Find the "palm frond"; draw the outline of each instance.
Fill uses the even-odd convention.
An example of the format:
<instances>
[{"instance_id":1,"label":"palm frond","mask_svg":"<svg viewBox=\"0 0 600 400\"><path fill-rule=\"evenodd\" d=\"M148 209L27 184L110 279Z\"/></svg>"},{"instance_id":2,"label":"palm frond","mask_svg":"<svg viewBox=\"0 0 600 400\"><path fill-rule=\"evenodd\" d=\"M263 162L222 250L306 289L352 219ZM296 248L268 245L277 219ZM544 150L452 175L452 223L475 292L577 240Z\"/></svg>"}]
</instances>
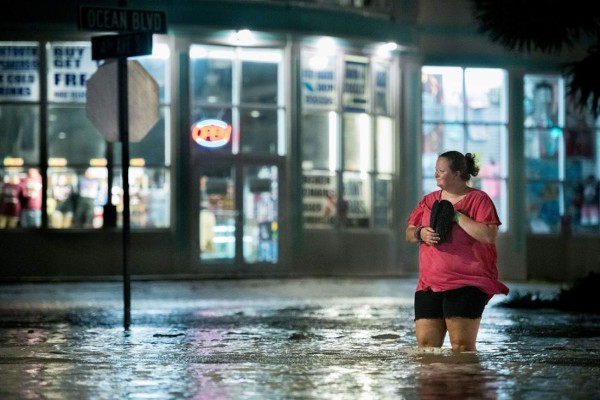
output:
<instances>
[{"instance_id":1,"label":"palm frond","mask_svg":"<svg viewBox=\"0 0 600 400\"><path fill-rule=\"evenodd\" d=\"M473 14L478 23L479 32L489 36L491 40L511 50L528 51L540 50L548 53L561 51L565 48L573 47L577 41L585 36L599 34L599 22L600 8L595 1L583 0L471 0Z\"/></svg>"},{"instance_id":2,"label":"palm frond","mask_svg":"<svg viewBox=\"0 0 600 400\"><path fill-rule=\"evenodd\" d=\"M594 46L589 51L587 56L583 59L577 62L567 64L563 73L566 77L568 82L568 94L575 100L575 104L581 109L589 109L597 118L600 114L600 46Z\"/></svg>"},{"instance_id":3,"label":"palm frond","mask_svg":"<svg viewBox=\"0 0 600 400\"><path fill-rule=\"evenodd\" d=\"M537 50L547 53L558 53L563 50L583 45L591 39L597 44L588 50L588 55L582 60L565 65L563 72L569 83L569 92L579 109L591 111L597 118L600 114L600 42L600 2L584 0L470 0L474 17L478 24L478 31L511 51L530 52Z\"/></svg>"}]
</instances>

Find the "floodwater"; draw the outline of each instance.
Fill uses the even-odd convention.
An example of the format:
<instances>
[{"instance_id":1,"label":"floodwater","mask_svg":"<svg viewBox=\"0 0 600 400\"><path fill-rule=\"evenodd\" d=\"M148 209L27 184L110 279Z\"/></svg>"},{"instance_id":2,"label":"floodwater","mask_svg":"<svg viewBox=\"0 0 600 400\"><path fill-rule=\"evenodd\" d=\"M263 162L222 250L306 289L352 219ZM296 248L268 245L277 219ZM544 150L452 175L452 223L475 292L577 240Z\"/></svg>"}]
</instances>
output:
<instances>
[{"instance_id":1,"label":"floodwater","mask_svg":"<svg viewBox=\"0 0 600 400\"><path fill-rule=\"evenodd\" d=\"M415 279L302 279L276 280L137 282L132 283L132 326L128 331L123 329L122 287L119 282L0 284L0 399L551 399L600 399L600 316L544 310L518 310L496 307L503 296L494 297L483 316L476 353L453 354L447 342L441 350L425 351L416 349L412 313ZM534 291L547 296L560 289L555 285L507 285L514 291Z\"/></svg>"}]
</instances>

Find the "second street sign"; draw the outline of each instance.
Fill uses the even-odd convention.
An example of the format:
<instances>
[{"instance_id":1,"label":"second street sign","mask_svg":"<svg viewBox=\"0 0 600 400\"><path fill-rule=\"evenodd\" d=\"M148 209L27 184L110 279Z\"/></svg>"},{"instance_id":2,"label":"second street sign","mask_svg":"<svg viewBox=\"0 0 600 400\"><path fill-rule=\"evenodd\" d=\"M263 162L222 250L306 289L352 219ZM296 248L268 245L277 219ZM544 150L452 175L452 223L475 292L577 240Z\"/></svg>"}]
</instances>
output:
<instances>
[{"instance_id":1,"label":"second street sign","mask_svg":"<svg viewBox=\"0 0 600 400\"><path fill-rule=\"evenodd\" d=\"M87 6L81 6L79 12L78 28L81 30L93 31L122 32L136 32L163 33L167 33L166 18L166 13L162 11L146 10L135 10L123 8L103 8Z\"/></svg>"},{"instance_id":2,"label":"second street sign","mask_svg":"<svg viewBox=\"0 0 600 400\"><path fill-rule=\"evenodd\" d=\"M92 60L101 60L111 58L142 56L152 54L152 33L125 33L127 34L109 35L97 36L91 38L92 48Z\"/></svg>"}]
</instances>

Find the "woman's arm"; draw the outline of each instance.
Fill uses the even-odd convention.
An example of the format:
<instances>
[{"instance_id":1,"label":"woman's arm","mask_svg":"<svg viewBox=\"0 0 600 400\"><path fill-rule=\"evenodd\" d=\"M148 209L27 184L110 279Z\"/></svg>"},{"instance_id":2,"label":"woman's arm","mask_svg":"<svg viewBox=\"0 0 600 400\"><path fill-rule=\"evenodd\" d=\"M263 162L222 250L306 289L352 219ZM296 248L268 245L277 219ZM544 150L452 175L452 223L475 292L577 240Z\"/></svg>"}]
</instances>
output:
<instances>
[{"instance_id":1,"label":"woman's arm","mask_svg":"<svg viewBox=\"0 0 600 400\"><path fill-rule=\"evenodd\" d=\"M416 236L416 232L417 228L415 225L411 225L409 224L405 232L405 238L407 242L412 243L416 243L419 241Z\"/></svg>"},{"instance_id":2,"label":"woman's arm","mask_svg":"<svg viewBox=\"0 0 600 400\"><path fill-rule=\"evenodd\" d=\"M498 233L498 225L480 223L472 219L466 215L456 211L455 217L455 221L463 230L472 237L477 240L486 243L495 243Z\"/></svg>"}]
</instances>

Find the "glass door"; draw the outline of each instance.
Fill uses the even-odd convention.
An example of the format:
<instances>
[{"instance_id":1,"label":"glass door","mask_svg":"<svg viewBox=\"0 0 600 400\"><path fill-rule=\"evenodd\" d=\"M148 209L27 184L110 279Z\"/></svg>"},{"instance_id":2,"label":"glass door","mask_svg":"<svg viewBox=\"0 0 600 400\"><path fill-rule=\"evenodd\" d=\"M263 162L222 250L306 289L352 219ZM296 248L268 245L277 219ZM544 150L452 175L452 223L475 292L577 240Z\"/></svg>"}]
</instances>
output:
<instances>
[{"instance_id":1,"label":"glass door","mask_svg":"<svg viewBox=\"0 0 600 400\"><path fill-rule=\"evenodd\" d=\"M277 264L279 260L279 174L279 167L275 165L256 163L244 163L237 161L230 164L213 163L200 166L196 179L198 191L198 258L202 267L231 265L239 267L245 264Z\"/></svg>"},{"instance_id":2,"label":"glass door","mask_svg":"<svg viewBox=\"0 0 600 400\"><path fill-rule=\"evenodd\" d=\"M278 240L279 236L278 223L278 167L270 165L258 165L256 166L245 166L243 176L244 207L243 220L243 254L245 263L278 263Z\"/></svg>"},{"instance_id":3,"label":"glass door","mask_svg":"<svg viewBox=\"0 0 600 400\"><path fill-rule=\"evenodd\" d=\"M235 186L235 170L230 166L207 166L199 176L200 204L198 217L199 229L199 240L200 260L205 261L214 261L231 263L235 260L236 248L236 221L238 214L236 205Z\"/></svg>"}]
</instances>

